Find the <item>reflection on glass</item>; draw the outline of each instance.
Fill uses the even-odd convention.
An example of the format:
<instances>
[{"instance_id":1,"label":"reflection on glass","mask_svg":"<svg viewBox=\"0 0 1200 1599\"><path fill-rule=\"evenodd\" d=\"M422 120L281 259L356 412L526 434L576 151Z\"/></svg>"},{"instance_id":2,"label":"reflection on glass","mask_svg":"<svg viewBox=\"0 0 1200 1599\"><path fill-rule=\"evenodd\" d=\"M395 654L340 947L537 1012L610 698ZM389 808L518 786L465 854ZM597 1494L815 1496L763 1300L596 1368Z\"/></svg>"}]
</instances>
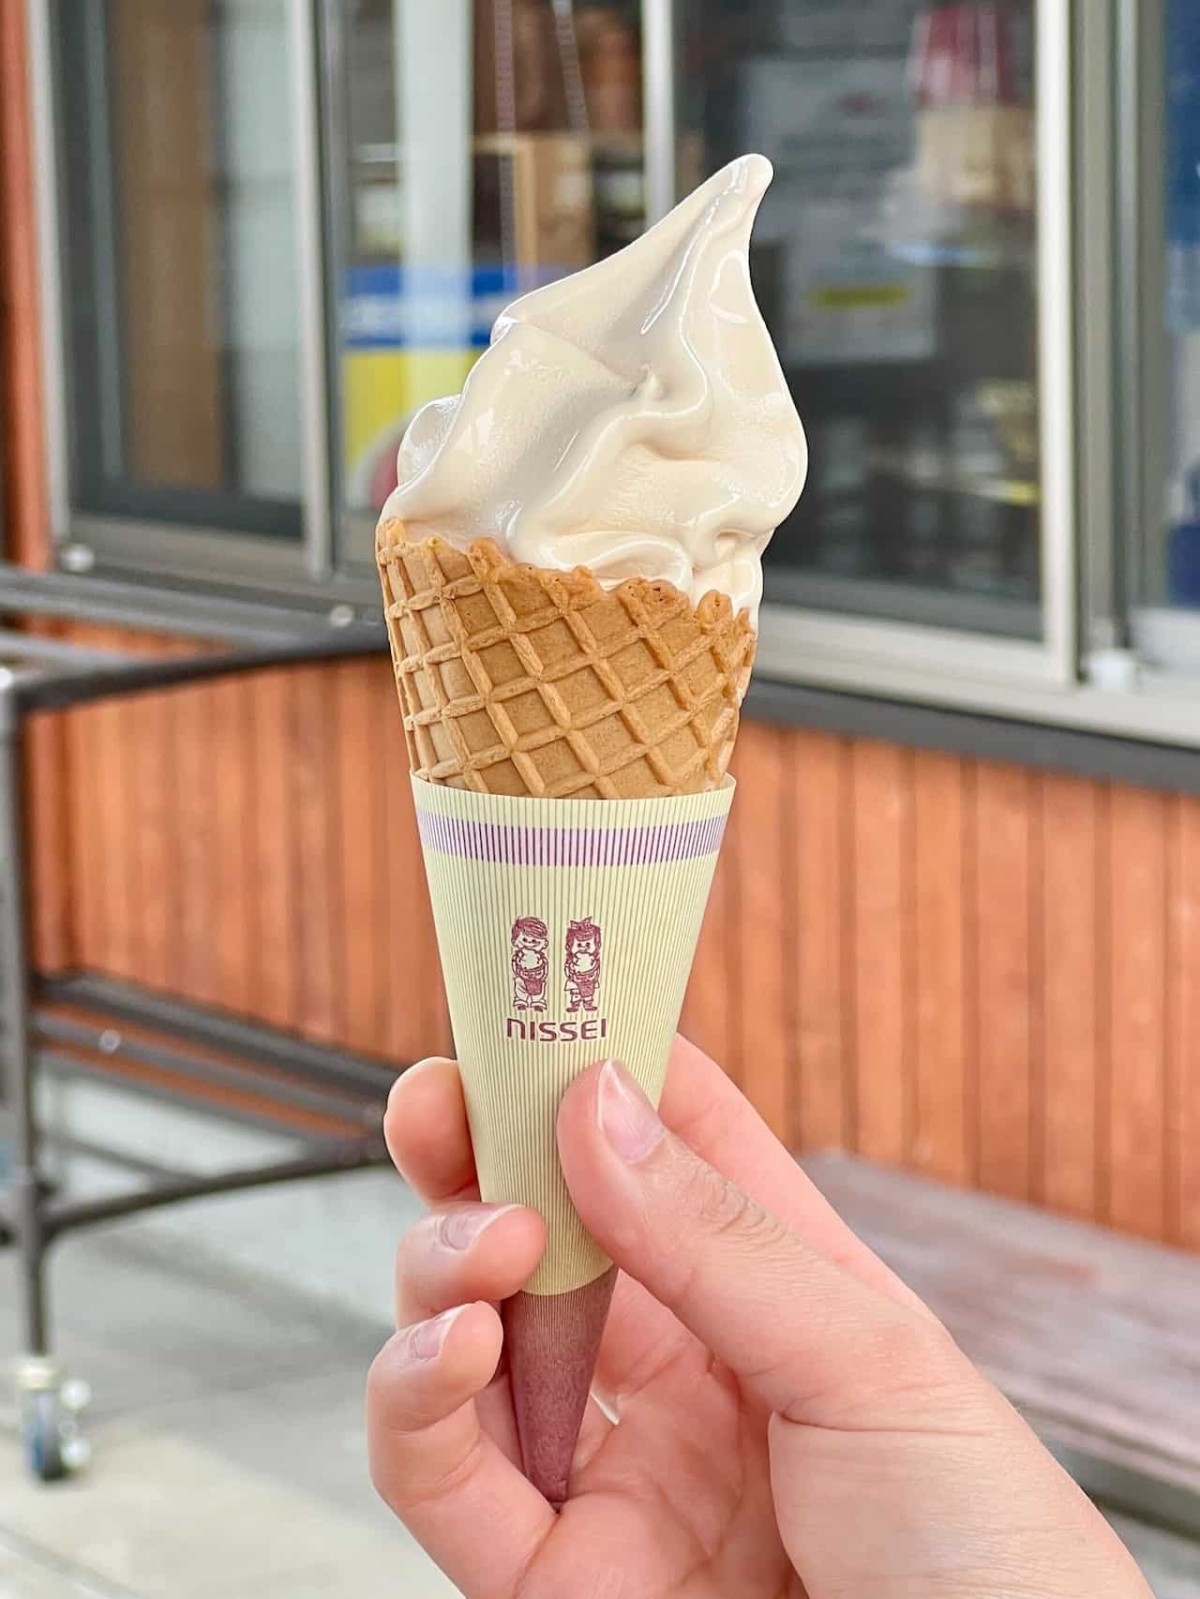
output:
<instances>
[{"instance_id":1,"label":"reflection on glass","mask_svg":"<svg viewBox=\"0 0 1200 1599\"><path fill-rule=\"evenodd\" d=\"M761 211L752 263L758 293L810 438L810 481L798 508L768 550L767 597L939 624L1027 635L1039 631L1040 563L1034 188L1032 0L937 5L911 0L779 0L749 8L735 0L702 0L684 10L682 186L746 148L770 155L777 175Z\"/></svg>"},{"instance_id":2,"label":"reflection on glass","mask_svg":"<svg viewBox=\"0 0 1200 1599\"><path fill-rule=\"evenodd\" d=\"M1200 610L1200 4L1195 0L1170 0L1166 12L1166 115L1167 329L1172 388L1166 488L1166 540L1155 539L1150 550L1148 578L1152 603Z\"/></svg>"},{"instance_id":3,"label":"reflection on glass","mask_svg":"<svg viewBox=\"0 0 1200 1599\"><path fill-rule=\"evenodd\" d=\"M497 312L520 291L582 267L626 243L644 228L640 17L636 0L338 0L332 8L332 204L338 338L336 381L341 421L341 496L352 523L351 554L367 555L369 523L394 485L396 448L410 416L425 401L457 391L486 341Z\"/></svg>"},{"instance_id":4,"label":"reflection on glass","mask_svg":"<svg viewBox=\"0 0 1200 1599\"><path fill-rule=\"evenodd\" d=\"M62 167L66 182L64 229L69 324L75 504L82 510L300 537L301 523L296 486L300 476L296 282L286 0L109 0L84 6L61 0L58 9Z\"/></svg>"}]
</instances>

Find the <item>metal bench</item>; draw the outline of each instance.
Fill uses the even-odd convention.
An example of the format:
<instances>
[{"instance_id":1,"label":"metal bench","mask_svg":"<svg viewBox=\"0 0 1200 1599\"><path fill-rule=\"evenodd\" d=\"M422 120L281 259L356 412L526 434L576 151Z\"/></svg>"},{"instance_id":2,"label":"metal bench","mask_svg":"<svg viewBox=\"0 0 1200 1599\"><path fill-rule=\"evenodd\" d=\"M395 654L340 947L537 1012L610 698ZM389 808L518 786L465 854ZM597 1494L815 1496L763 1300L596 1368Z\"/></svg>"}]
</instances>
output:
<instances>
[{"instance_id":1,"label":"metal bench","mask_svg":"<svg viewBox=\"0 0 1200 1599\"><path fill-rule=\"evenodd\" d=\"M359 1059L244 1020L82 971L48 975L33 970L27 923L25 798L22 779L23 739L29 718L141 693L275 668L381 653L387 647L382 626L360 621L345 607L308 611L99 579L27 572L0 562L0 1246L16 1249L24 1348L16 1376L22 1431L30 1468L45 1481L62 1477L85 1452L75 1415L85 1393L52 1359L46 1276L49 1248L68 1233L189 1199L385 1163L379 1109L395 1072L380 1060ZM293 1134L294 1146L287 1158L222 1172L175 1170L41 1126L38 1090L42 1078L98 1078L120 1084L124 1092L150 1096ZM152 658L115 649L97 650L26 628L31 620L97 623L206 642L207 652ZM47 1173L44 1150L54 1148L101 1159L133 1180L122 1191L89 1197L57 1192Z\"/></svg>"}]
</instances>

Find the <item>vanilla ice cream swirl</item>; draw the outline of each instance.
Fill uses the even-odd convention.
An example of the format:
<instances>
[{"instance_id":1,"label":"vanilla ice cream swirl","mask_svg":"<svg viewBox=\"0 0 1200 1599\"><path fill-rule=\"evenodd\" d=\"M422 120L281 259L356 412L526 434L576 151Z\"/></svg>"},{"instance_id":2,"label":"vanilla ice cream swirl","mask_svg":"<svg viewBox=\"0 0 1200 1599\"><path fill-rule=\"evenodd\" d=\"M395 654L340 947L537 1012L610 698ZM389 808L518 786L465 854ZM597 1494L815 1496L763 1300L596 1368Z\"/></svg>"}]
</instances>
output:
<instances>
[{"instance_id":1,"label":"vanilla ice cream swirl","mask_svg":"<svg viewBox=\"0 0 1200 1599\"><path fill-rule=\"evenodd\" d=\"M804 431L751 287L748 252L752 223L773 171L765 157L749 154L723 168L632 244L602 262L519 298L498 317L488 348L470 372L461 394L426 405L414 418L399 449L398 484L382 514L403 519L410 538L437 535L462 548L478 537L493 537L514 560L552 569L588 568L608 587L634 575L667 580L696 600L716 589L755 619L762 591L761 555L773 531L798 502L808 466Z\"/></svg>"}]
</instances>

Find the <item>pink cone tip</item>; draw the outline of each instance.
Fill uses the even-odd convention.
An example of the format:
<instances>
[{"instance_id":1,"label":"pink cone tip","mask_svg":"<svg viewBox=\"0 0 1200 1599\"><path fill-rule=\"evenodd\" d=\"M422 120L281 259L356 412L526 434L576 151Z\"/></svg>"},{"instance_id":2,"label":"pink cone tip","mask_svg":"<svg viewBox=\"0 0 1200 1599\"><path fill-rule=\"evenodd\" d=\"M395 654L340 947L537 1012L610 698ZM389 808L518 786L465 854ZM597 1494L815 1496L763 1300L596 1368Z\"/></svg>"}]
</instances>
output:
<instances>
[{"instance_id":1,"label":"pink cone tip","mask_svg":"<svg viewBox=\"0 0 1200 1599\"><path fill-rule=\"evenodd\" d=\"M617 1274L615 1266L582 1288L558 1295L518 1294L503 1304L502 1314L518 1434L525 1474L553 1506L560 1507L567 1498L574 1455Z\"/></svg>"}]
</instances>

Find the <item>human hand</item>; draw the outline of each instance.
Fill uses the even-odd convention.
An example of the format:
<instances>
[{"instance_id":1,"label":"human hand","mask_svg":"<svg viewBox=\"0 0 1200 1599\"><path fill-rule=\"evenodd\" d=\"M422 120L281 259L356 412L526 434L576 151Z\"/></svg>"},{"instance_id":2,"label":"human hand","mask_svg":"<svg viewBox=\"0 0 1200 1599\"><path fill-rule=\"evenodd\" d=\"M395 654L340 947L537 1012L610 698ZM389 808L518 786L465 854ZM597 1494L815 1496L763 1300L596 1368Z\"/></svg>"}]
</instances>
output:
<instances>
[{"instance_id":1,"label":"human hand","mask_svg":"<svg viewBox=\"0 0 1200 1599\"><path fill-rule=\"evenodd\" d=\"M621 1268L566 1503L557 1514L521 1475L496 1302L524 1286L544 1247L542 1220L531 1210L480 1205L458 1067L434 1060L404 1075L392 1091L385 1127L395 1164L434 1209L401 1242L397 1271L397 1327L368 1378L368 1422L372 1474L378 1491L469 1599L668 1599L1017 1599L1149 1599L1149 1590L1116 1535L926 1309L840 1220L722 1072L697 1049L677 1040L658 1116L619 1067L593 1067L565 1095L557 1127L564 1172L584 1223Z\"/></svg>"}]
</instances>

